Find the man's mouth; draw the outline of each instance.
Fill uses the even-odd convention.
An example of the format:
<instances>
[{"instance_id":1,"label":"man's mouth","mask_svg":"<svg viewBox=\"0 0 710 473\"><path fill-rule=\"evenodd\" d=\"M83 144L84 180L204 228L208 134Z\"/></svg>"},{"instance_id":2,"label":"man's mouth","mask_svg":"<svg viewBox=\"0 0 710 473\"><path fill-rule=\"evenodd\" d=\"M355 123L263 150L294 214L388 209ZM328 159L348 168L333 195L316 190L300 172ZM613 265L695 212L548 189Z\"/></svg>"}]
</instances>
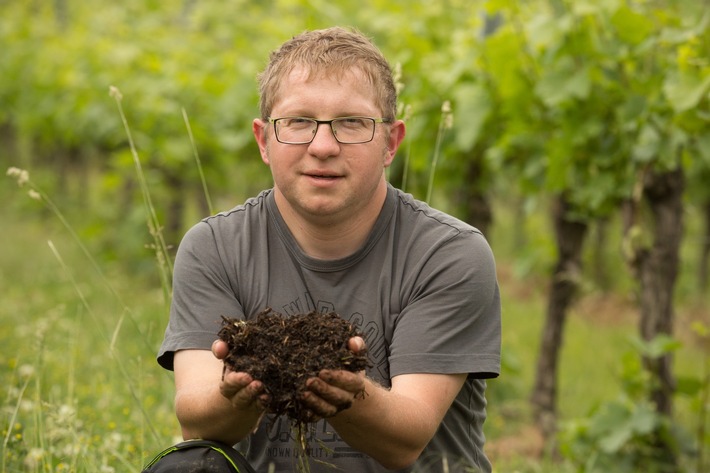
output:
<instances>
[{"instance_id":1,"label":"man's mouth","mask_svg":"<svg viewBox=\"0 0 710 473\"><path fill-rule=\"evenodd\" d=\"M339 178L341 176L329 174L309 173L305 174L309 177L316 179L320 179L331 180Z\"/></svg>"}]
</instances>

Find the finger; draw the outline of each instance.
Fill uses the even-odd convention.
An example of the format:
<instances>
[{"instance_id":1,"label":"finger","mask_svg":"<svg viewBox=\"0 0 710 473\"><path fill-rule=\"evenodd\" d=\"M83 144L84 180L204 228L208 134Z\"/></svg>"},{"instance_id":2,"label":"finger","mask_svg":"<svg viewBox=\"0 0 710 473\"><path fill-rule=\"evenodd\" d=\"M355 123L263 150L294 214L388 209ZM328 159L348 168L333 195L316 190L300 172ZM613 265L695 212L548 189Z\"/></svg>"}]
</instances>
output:
<instances>
[{"instance_id":1,"label":"finger","mask_svg":"<svg viewBox=\"0 0 710 473\"><path fill-rule=\"evenodd\" d=\"M322 417L331 417L339 412L352 406L354 400L365 387L360 382L337 384L331 384L320 378L311 378L306 384L307 389L302 398L309 408ZM325 377L333 379L326 372ZM343 387L347 385L347 389Z\"/></svg>"},{"instance_id":2,"label":"finger","mask_svg":"<svg viewBox=\"0 0 710 473\"><path fill-rule=\"evenodd\" d=\"M228 371L226 372L220 385L220 390L225 397L231 398L240 391L244 389L254 381L248 373Z\"/></svg>"},{"instance_id":3,"label":"finger","mask_svg":"<svg viewBox=\"0 0 710 473\"><path fill-rule=\"evenodd\" d=\"M224 381L220 384L220 393L229 400L235 408L248 408L257 405L262 409L267 405L270 399L262 382L255 380L246 373L234 372L230 372L225 375Z\"/></svg>"},{"instance_id":4,"label":"finger","mask_svg":"<svg viewBox=\"0 0 710 473\"><path fill-rule=\"evenodd\" d=\"M361 353L361 352L365 351L366 347L366 343L362 337L357 336L349 339L348 342L348 348L353 352L357 354Z\"/></svg>"},{"instance_id":5,"label":"finger","mask_svg":"<svg viewBox=\"0 0 710 473\"><path fill-rule=\"evenodd\" d=\"M364 372L359 372L355 373L344 370L321 370L318 375L318 379L319 379L330 385L355 394L365 390L365 379Z\"/></svg>"},{"instance_id":6,"label":"finger","mask_svg":"<svg viewBox=\"0 0 710 473\"><path fill-rule=\"evenodd\" d=\"M216 358L220 359L224 359L228 355L229 351L228 344L220 339L214 341L211 348L213 353Z\"/></svg>"},{"instance_id":7,"label":"finger","mask_svg":"<svg viewBox=\"0 0 710 473\"><path fill-rule=\"evenodd\" d=\"M337 404L333 404L325 400L315 393L311 391L305 391L300 397L308 409L305 411L304 416L307 422L313 422L322 418L328 418L333 416L350 406L352 404L344 401Z\"/></svg>"}]
</instances>

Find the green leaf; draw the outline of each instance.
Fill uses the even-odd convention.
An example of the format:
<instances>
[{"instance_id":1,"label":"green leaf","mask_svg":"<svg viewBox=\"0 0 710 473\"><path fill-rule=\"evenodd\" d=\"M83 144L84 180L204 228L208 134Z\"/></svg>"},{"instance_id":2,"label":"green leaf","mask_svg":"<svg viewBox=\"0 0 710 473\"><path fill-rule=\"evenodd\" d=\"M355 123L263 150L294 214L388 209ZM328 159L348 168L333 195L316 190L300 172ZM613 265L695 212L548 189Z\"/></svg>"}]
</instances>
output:
<instances>
[{"instance_id":1,"label":"green leaf","mask_svg":"<svg viewBox=\"0 0 710 473\"><path fill-rule=\"evenodd\" d=\"M632 152L634 160L641 163L646 163L651 161L658 156L661 144L661 138L659 134L653 126L646 124L641 130Z\"/></svg>"},{"instance_id":2,"label":"green leaf","mask_svg":"<svg viewBox=\"0 0 710 473\"><path fill-rule=\"evenodd\" d=\"M515 9L515 2L511 0L488 0L484 6L486 12L491 13L495 13L502 10Z\"/></svg>"},{"instance_id":3,"label":"green leaf","mask_svg":"<svg viewBox=\"0 0 710 473\"><path fill-rule=\"evenodd\" d=\"M502 100L507 102L531 95L528 82L521 72L521 56L523 47L517 34L510 28L501 28L495 35L488 37L483 45L486 62L486 73L494 82L498 94Z\"/></svg>"},{"instance_id":4,"label":"green leaf","mask_svg":"<svg viewBox=\"0 0 710 473\"><path fill-rule=\"evenodd\" d=\"M639 352L642 355L651 358L659 358L682 347L682 343L671 336L666 334L660 334L655 336L652 340L645 341L637 337L631 337L631 342Z\"/></svg>"},{"instance_id":5,"label":"green leaf","mask_svg":"<svg viewBox=\"0 0 710 473\"><path fill-rule=\"evenodd\" d=\"M705 384L700 379L691 377L677 377L676 382L676 393L686 395L691 397L695 396L699 393L705 388Z\"/></svg>"},{"instance_id":6,"label":"green leaf","mask_svg":"<svg viewBox=\"0 0 710 473\"><path fill-rule=\"evenodd\" d=\"M659 422L659 415L651 407L644 403L642 403L637 405L637 407L629 420L629 426L636 434L643 435L651 433L657 426Z\"/></svg>"},{"instance_id":7,"label":"green leaf","mask_svg":"<svg viewBox=\"0 0 710 473\"><path fill-rule=\"evenodd\" d=\"M624 405L618 402L610 402L601 406L598 412L595 413L591 420L589 427L589 435L598 437L610 432L617 430L627 423L630 416L629 409Z\"/></svg>"},{"instance_id":8,"label":"green leaf","mask_svg":"<svg viewBox=\"0 0 710 473\"><path fill-rule=\"evenodd\" d=\"M682 343L676 339L669 335L664 334L660 334L649 342L649 356L654 357L660 357L677 350L682 347Z\"/></svg>"},{"instance_id":9,"label":"green leaf","mask_svg":"<svg viewBox=\"0 0 710 473\"><path fill-rule=\"evenodd\" d=\"M574 25L573 20L575 19L570 15L566 15L559 17L555 17L545 14L538 14L526 23L526 36L534 49L542 49L552 45L557 45L562 44L564 38L564 34L570 30Z\"/></svg>"},{"instance_id":10,"label":"green leaf","mask_svg":"<svg viewBox=\"0 0 710 473\"><path fill-rule=\"evenodd\" d=\"M682 71L668 75L663 85L663 91L670 104L676 112L680 113L690 109L696 106L710 89L710 74L703 77L697 74L692 74L689 72Z\"/></svg>"},{"instance_id":11,"label":"green leaf","mask_svg":"<svg viewBox=\"0 0 710 473\"><path fill-rule=\"evenodd\" d=\"M621 40L634 45L640 44L649 37L653 30L654 26L652 21L642 14L633 10L627 6L622 6L616 11L611 20L616 29L617 34Z\"/></svg>"},{"instance_id":12,"label":"green leaf","mask_svg":"<svg viewBox=\"0 0 710 473\"><path fill-rule=\"evenodd\" d=\"M455 101L454 114L454 126L455 140L458 147L463 151L469 151L474 146L489 115L492 107L492 103L491 98L486 88L482 86L474 84L466 84L459 87L454 94Z\"/></svg>"},{"instance_id":13,"label":"green leaf","mask_svg":"<svg viewBox=\"0 0 710 473\"><path fill-rule=\"evenodd\" d=\"M624 102L617 108L616 112L624 130L625 131L633 131L637 129L639 123L647 109L647 98L639 94L630 93Z\"/></svg>"},{"instance_id":14,"label":"green leaf","mask_svg":"<svg viewBox=\"0 0 710 473\"><path fill-rule=\"evenodd\" d=\"M618 9L621 0L576 0L569 5L569 6L574 14L577 16L596 15L602 12L610 13Z\"/></svg>"},{"instance_id":15,"label":"green leaf","mask_svg":"<svg viewBox=\"0 0 710 473\"><path fill-rule=\"evenodd\" d=\"M699 9L695 14L691 13L693 6L686 13L689 17L693 17L693 22L702 11L703 15L694 27L690 27L678 28L668 27L664 28L660 35L661 42L672 44L679 44L693 41L694 38L704 35L710 23L710 12L705 4L703 7L699 2L695 7ZM690 1L689 3L683 6L690 6Z\"/></svg>"},{"instance_id":16,"label":"green leaf","mask_svg":"<svg viewBox=\"0 0 710 473\"><path fill-rule=\"evenodd\" d=\"M710 327L704 323L700 321L696 321L691 324L691 330L698 336L702 338L707 338L710 334ZM705 139L706 142L710 142L710 136L707 136ZM707 144L710 146L710 143Z\"/></svg>"},{"instance_id":17,"label":"green leaf","mask_svg":"<svg viewBox=\"0 0 710 473\"><path fill-rule=\"evenodd\" d=\"M577 67L572 58L567 56L561 58L551 67L544 73L535 88L535 92L542 101L548 106L553 107L573 98L584 99L588 97L591 88L591 84L589 76L589 71L587 67Z\"/></svg>"},{"instance_id":18,"label":"green leaf","mask_svg":"<svg viewBox=\"0 0 710 473\"><path fill-rule=\"evenodd\" d=\"M611 402L601 406L600 410L594 415L590 424L589 434L592 438L596 437L600 449L606 453L614 453L619 451L631 438L633 434L629 421L631 413L626 405L619 402Z\"/></svg>"},{"instance_id":19,"label":"green leaf","mask_svg":"<svg viewBox=\"0 0 710 473\"><path fill-rule=\"evenodd\" d=\"M566 135L559 134L548 141L546 148L548 157L547 168L545 177L546 181L546 188L554 192L560 192L570 186L570 170L573 164L571 146Z\"/></svg>"},{"instance_id":20,"label":"green leaf","mask_svg":"<svg viewBox=\"0 0 710 473\"><path fill-rule=\"evenodd\" d=\"M602 451L612 454L617 452L631 439L633 432L627 424L611 431L610 433L599 440L599 446Z\"/></svg>"}]
</instances>

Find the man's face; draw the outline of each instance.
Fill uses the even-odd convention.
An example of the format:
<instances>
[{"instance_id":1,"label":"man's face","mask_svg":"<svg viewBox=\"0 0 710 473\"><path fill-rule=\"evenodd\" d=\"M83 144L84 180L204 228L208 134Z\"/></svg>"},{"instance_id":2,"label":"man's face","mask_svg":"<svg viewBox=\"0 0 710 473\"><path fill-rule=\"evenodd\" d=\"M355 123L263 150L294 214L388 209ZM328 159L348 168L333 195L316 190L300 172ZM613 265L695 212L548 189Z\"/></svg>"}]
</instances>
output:
<instances>
[{"instance_id":1,"label":"man's face","mask_svg":"<svg viewBox=\"0 0 710 473\"><path fill-rule=\"evenodd\" d=\"M384 169L389 166L404 135L404 125L400 120L394 124L376 124L374 139L368 143L354 144L340 144L334 137L329 125L321 123L312 142L298 145L280 143L276 139L272 125L256 119L253 128L264 162L271 167L278 204L287 206L303 218L335 223L343 219L359 217L360 213L373 211L373 200L381 199L386 191ZM381 111L376 104L373 87L358 69L339 77L322 74L309 78L303 69L296 69L282 81L270 118L297 116L322 120L350 116L381 118Z\"/></svg>"}]
</instances>

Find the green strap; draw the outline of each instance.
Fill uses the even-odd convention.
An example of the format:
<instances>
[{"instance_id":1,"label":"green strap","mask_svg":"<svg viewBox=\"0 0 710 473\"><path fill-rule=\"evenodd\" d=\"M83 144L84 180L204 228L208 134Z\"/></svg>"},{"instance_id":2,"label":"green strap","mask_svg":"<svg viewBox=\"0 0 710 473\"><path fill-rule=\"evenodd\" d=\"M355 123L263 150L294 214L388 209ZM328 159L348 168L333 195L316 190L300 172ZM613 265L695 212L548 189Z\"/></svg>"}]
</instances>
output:
<instances>
[{"instance_id":1,"label":"green strap","mask_svg":"<svg viewBox=\"0 0 710 473\"><path fill-rule=\"evenodd\" d=\"M240 472L239 468L234 462L230 456L219 447L214 446L210 445L210 448L222 454L227 460L235 469L238 473Z\"/></svg>"},{"instance_id":2,"label":"green strap","mask_svg":"<svg viewBox=\"0 0 710 473\"><path fill-rule=\"evenodd\" d=\"M167 455L176 451L199 447L208 447L215 451L219 452L234 468L238 473L240 472L239 468L228 454L221 448L212 444L208 441L197 439L193 439L167 448L161 452L151 461L144 467L144 470L149 468ZM192 445L191 442L195 442Z\"/></svg>"},{"instance_id":3,"label":"green strap","mask_svg":"<svg viewBox=\"0 0 710 473\"><path fill-rule=\"evenodd\" d=\"M175 451L180 450L175 445L164 450L154 457L144 468L144 470L149 468L152 466L161 459L167 455Z\"/></svg>"}]
</instances>

